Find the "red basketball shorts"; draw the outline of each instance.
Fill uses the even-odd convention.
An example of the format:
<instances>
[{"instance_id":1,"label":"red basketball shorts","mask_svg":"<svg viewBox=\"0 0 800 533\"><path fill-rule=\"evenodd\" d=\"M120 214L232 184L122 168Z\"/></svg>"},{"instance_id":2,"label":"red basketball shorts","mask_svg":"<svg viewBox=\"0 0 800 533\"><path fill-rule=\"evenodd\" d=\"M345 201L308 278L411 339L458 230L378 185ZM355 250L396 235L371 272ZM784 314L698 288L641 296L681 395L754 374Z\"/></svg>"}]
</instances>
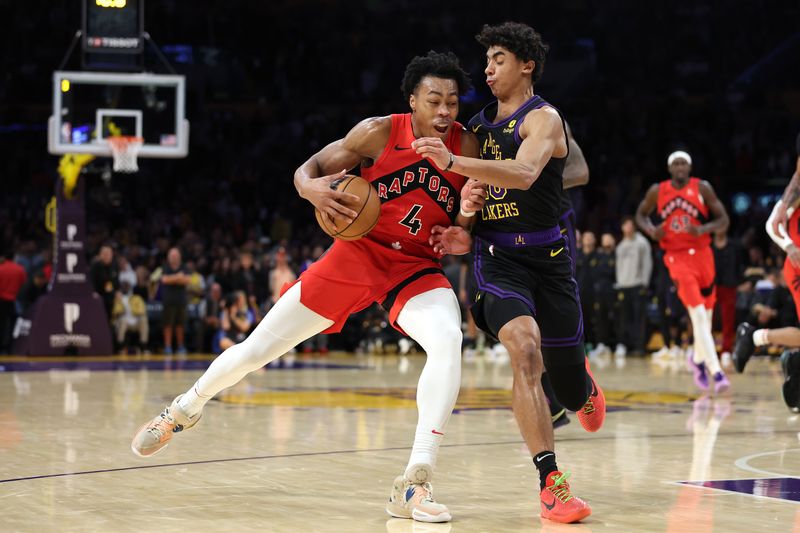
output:
<instances>
[{"instance_id":1,"label":"red basketball shorts","mask_svg":"<svg viewBox=\"0 0 800 533\"><path fill-rule=\"evenodd\" d=\"M323 333L340 332L349 315L367 308L375 302L381 303L389 312L390 323L402 332L396 322L399 314L406 302L415 296L436 288L451 288L450 284L442 272L440 264L432 259L409 256L401 250L396 250L364 238L356 241L337 241L322 257L305 271L296 282L302 281L300 303L335 323ZM293 284L288 284L281 290L282 295Z\"/></svg>"},{"instance_id":2,"label":"red basketball shorts","mask_svg":"<svg viewBox=\"0 0 800 533\"><path fill-rule=\"evenodd\" d=\"M716 301L716 295L714 283L715 273L715 267L713 253L710 246L699 248L694 248L678 251L665 251L664 262L669 272L670 276L677 288L679 298L687 308L703 305L708 309L713 308Z\"/></svg>"}]
</instances>

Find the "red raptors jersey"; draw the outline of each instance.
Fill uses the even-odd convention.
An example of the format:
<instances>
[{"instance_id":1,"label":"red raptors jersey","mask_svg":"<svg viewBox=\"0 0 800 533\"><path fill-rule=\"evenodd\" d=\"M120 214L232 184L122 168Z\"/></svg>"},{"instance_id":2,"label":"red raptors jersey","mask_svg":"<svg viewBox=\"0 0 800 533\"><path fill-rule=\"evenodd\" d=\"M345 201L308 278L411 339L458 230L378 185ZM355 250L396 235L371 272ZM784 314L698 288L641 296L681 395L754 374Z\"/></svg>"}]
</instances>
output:
<instances>
[{"instance_id":1,"label":"red raptors jersey","mask_svg":"<svg viewBox=\"0 0 800 533\"><path fill-rule=\"evenodd\" d=\"M660 246L666 251L678 251L693 248L699 248L710 245L711 238L709 234L694 236L687 233L688 226L706 224L709 212L699 189L700 180L695 177L691 177L687 185L680 189L676 189L670 180L662 181L659 185L657 205L657 211L664 224L665 235L660 241Z\"/></svg>"},{"instance_id":2,"label":"red raptors jersey","mask_svg":"<svg viewBox=\"0 0 800 533\"><path fill-rule=\"evenodd\" d=\"M796 245L800 245L800 207L798 205L792 213L787 222L787 232L789 237Z\"/></svg>"},{"instance_id":3,"label":"red raptors jersey","mask_svg":"<svg viewBox=\"0 0 800 533\"><path fill-rule=\"evenodd\" d=\"M392 126L390 137L380 156L371 167L362 168L361 175L375 186L382 204L380 217L377 225L365 238L383 245L392 247L414 257L437 258L428 240L434 225L450 226L459 210L459 195L466 178L451 172L444 172L427 159L423 159L410 147L415 138L412 130L410 114L396 114L391 116ZM460 154L462 125L455 122L444 143L453 154Z\"/></svg>"}]
</instances>

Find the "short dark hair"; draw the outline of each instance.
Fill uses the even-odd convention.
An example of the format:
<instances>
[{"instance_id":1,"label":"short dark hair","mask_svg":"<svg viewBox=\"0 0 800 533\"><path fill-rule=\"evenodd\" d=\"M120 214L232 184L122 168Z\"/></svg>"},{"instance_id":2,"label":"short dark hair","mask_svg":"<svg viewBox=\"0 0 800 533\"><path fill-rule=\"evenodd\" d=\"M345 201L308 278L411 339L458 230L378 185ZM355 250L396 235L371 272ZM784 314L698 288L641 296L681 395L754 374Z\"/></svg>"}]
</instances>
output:
<instances>
[{"instance_id":1,"label":"short dark hair","mask_svg":"<svg viewBox=\"0 0 800 533\"><path fill-rule=\"evenodd\" d=\"M471 81L468 74L461 68L458 57L452 52L439 53L431 50L424 56L416 56L407 65L401 85L401 89L404 99L408 100L410 96L414 93L422 79L427 76L431 76L446 79L453 79L457 84L459 97L465 95L472 87Z\"/></svg>"},{"instance_id":2,"label":"short dark hair","mask_svg":"<svg viewBox=\"0 0 800 533\"><path fill-rule=\"evenodd\" d=\"M532 75L532 81L537 82L541 77L543 71L546 55L550 46L543 42L541 35L528 25L515 22L506 22L495 26L484 25L480 32L476 37L477 41L487 49L495 45L504 47L511 52L519 59L525 62L532 60L536 63Z\"/></svg>"}]
</instances>

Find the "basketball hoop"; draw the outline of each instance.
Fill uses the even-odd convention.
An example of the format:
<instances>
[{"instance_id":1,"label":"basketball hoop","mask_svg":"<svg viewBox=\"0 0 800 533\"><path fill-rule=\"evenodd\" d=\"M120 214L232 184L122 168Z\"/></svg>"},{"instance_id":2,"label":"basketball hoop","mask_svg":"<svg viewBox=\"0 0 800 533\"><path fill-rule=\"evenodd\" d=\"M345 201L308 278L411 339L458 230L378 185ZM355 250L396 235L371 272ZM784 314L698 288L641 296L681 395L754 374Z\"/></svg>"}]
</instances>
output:
<instances>
[{"instance_id":1,"label":"basketball hoop","mask_svg":"<svg viewBox=\"0 0 800 533\"><path fill-rule=\"evenodd\" d=\"M114 162L113 169L115 172L126 173L134 173L138 171L137 156L143 144L143 138L131 136L112 136L105 138L111 149Z\"/></svg>"}]
</instances>

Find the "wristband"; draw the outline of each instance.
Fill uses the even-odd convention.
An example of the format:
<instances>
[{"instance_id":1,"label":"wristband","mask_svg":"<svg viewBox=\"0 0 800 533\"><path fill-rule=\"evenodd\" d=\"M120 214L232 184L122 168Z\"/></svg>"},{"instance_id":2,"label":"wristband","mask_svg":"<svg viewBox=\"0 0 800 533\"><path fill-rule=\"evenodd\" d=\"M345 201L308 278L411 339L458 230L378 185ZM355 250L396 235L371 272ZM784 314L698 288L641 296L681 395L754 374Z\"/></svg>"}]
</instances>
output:
<instances>
[{"instance_id":1,"label":"wristband","mask_svg":"<svg viewBox=\"0 0 800 533\"><path fill-rule=\"evenodd\" d=\"M450 157L449 164L443 170L446 172L450 170L452 167L455 161L455 157L453 153L449 151L449 159Z\"/></svg>"},{"instance_id":2,"label":"wristband","mask_svg":"<svg viewBox=\"0 0 800 533\"><path fill-rule=\"evenodd\" d=\"M475 216L476 212L466 212L462 209L464 208L460 208L460 215L467 218L470 218Z\"/></svg>"}]
</instances>

